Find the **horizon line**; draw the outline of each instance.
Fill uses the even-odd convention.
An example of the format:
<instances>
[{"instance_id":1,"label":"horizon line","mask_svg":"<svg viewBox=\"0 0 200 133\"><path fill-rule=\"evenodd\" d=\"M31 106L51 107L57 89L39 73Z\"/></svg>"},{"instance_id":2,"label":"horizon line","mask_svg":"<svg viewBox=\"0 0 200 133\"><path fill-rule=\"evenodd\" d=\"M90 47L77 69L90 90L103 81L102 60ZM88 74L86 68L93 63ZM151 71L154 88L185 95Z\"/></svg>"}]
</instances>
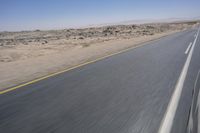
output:
<instances>
[{"instance_id":1,"label":"horizon line","mask_svg":"<svg viewBox=\"0 0 200 133\"><path fill-rule=\"evenodd\" d=\"M36 30L43 31L57 30L74 29L83 29L87 28L104 27L108 26L125 25L129 25L133 24L137 25L144 24L161 23L168 23L179 22L196 21L200 21L200 16L196 16L198 17L189 18L183 17L185 18L179 18L177 17L157 19L154 18L144 19L127 20L115 22L108 22L93 24L82 25L81 27L81 25L77 26L71 26L52 28L48 27L50 28L38 28L19 30L0 30L1 34L3 32L21 32L38 31Z\"/></svg>"}]
</instances>

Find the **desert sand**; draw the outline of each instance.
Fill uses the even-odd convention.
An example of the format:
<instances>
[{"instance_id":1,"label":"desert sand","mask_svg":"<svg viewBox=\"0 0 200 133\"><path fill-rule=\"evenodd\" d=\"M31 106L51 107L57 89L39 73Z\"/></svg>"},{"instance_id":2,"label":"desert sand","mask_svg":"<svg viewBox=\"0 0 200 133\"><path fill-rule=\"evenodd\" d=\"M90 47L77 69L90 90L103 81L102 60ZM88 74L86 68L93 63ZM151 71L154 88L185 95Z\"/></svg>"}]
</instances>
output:
<instances>
[{"instance_id":1,"label":"desert sand","mask_svg":"<svg viewBox=\"0 0 200 133\"><path fill-rule=\"evenodd\" d=\"M88 61L90 61L115 52L132 47L135 47L144 43L151 40L157 39L170 34L191 28L193 28L199 23L195 22L180 22L178 23L162 23L152 24L130 25L120 25L100 27L89 28L79 29L70 29L56 30L42 31L38 30L32 31L10 32L0 32L0 90L26 82L40 77L46 75L66 69Z\"/></svg>"}]
</instances>

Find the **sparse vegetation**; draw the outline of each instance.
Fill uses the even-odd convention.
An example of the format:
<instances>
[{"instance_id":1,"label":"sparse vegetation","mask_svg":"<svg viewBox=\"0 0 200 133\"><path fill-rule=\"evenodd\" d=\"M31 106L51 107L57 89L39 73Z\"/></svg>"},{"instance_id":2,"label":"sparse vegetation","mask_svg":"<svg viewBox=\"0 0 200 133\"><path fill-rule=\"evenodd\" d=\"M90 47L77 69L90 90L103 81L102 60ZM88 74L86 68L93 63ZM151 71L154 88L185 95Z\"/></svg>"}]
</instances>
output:
<instances>
[{"instance_id":1,"label":"sparse vegetation","mask_svg":"<svg viewBox=\"0 0 200 133\"><path fill-rule=\"evenodd\" d=\"M77 64L98 56L103 56L116 51L135 46L141 44L146 41L154 39L171 33L175 31L179 31L185 29L193 27L195 23L191 22L187 23L153 24L131 25L120 25L99 27L79 29L72 29L56 30L42 31L38 30L34 31L12 32L0 32L0 56L1 72L1 77L8 77L11 82L13 79L21 79L28 76L32 75L35 73L39 74L51 69L57 69L63 66L71 66L72 63ZM28 68L27 72L23 74L20 72ZM10 86L10 82L4 82L9 84Z\"/></svg>"},{"instance_id":2,"label":"sparse vegetation","mask_svg":"<svg viewBox=\"0 0 200 133\"><path fill-rule=\"evenodd\" d=\"M33 32L32 31L14 32L1 32L0 34L0 38L1 42L1 46L9 45L12 46L20 44L29 45L37 45L50 43L55 45L59 44L63 41L66 45L72 43L77 45L81 43L86 43L90 44L92 42L89 40L98 40L98 42L102 41L103 42L109 40L123 39L124 37L128 38L132 38L145 35L153 35L157 33L160 33L165 32L171 30L178 30L190 27L198 23L196 21L192 21L190 22L173 23L165 24L167 23L159 24L154 24L132 25L121 25L111 26L99 27L80 29L69 29L59 30L41 31L38 29ZM113 39L108 39L111 38Z\"/></svg>"}]
</instances>

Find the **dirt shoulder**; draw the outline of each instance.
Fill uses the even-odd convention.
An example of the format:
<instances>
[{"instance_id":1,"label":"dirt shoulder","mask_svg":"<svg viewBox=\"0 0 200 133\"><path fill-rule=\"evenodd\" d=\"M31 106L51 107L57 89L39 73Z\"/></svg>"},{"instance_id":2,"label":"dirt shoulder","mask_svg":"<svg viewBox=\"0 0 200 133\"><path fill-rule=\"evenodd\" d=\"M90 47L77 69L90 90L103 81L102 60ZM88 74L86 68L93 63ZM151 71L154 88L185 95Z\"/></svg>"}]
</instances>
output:
<instances>
[{"instance_id":1,"label":"dirt shoulder","mask_svg":"<svg viewBox=\"0 0 200 133\"><path fill-rule=\"evenodd\" d=\"M99 58L103 56L117 52L128 48L133 47L140 45L144 42L160 38L167 35L184 30L190 28L195 27L195 24L156 24L150 25L143 25L137 26L133 25L123 26L117 26L94 28L81 29L77 29L54 31L36 31L30 32L4 33L0 33L0 90L25 82L38 78L42 76L75 66L79 64Z\"/></svg>"}]
</instances>

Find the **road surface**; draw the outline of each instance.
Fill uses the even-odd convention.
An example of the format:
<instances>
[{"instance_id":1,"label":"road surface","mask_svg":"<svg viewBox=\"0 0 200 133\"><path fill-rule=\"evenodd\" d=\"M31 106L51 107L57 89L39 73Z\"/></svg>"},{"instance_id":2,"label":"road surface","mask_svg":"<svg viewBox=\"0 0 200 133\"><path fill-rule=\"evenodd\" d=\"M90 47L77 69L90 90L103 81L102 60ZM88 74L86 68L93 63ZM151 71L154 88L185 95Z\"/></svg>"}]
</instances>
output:
<instances>
[{"instance_id":1,"label":"road surface","mask_svg":"<svg viewBox=\"0 0 200 133\"><path fill-rule=\"evenodd\" d=\"M174 91L184 65L191 50L192 45L195 39L198 28L194 28L149 42L142 46L128 51L102 60L49 78L20 88L0 95L0 132L3 133L154 133L158 132L167 110ZM190 107L192 100L192 94L195 82L200 66L200 37L198 37L196 43L189 66L179 102L171 129L171 133L186 133Z\"/></svg>"}]
</instances>

